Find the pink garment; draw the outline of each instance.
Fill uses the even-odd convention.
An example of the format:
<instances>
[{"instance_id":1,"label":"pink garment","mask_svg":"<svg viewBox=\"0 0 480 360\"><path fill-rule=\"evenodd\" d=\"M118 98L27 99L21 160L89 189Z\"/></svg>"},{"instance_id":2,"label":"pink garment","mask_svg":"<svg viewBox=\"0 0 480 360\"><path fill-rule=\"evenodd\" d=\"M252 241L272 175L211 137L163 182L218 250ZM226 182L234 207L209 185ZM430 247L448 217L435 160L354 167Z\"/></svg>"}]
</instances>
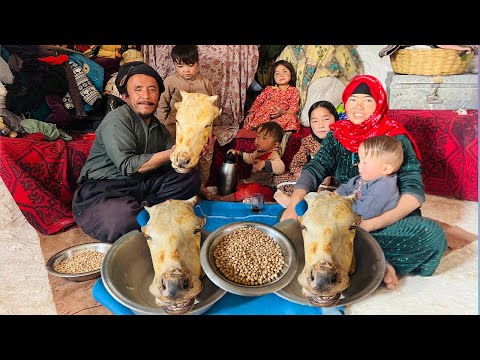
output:
<instances>
[{"instance_id":1,"label":"pink garment","mask_svg":"<svg viewBox=\"0 0 480 360\"><path fill-rule=\"evenodd\" d=\"M199 73L208 78L213 84L215 94L219 94L218 105L222 110L219 127L214 131L220 146L227 144L234 138L244 118L244 109L247 89L253 80L257 69L259 57L258 45L198 45L199 53L199 62L200 68ZM142 45L142 51L145 56L145 62L157 70L163 79L175 72L174 66L170 54L173 45Z\"/></svg>"},{"instance_id":2,"label":"pink garment","mask_svg":"<svg viewBox=\"0 0 480 360\"><path fill-rule=\"evenodd\" d=\"M470 54L473 50L474 47L477 47L477 45L436 45L438 48L449 49L453 50L466 51L467 54Z\"/></svg>"},{"instance_id":3,"label":"pink garment","mask_svg":"<svg viewBox=\"0 0 480 360\"><path fill-rule=\"evenodd\" d=\"M299 110L300 93L297 87L291 86L284 90L280 89L276 86L267 86L255 99L244 122L243 128L248 129L254 129L259 125L269 121L274 121L280 124L285 131L296 131L300 130L300 126L299 119L296 115ZM274 106L279 107L289 112L275 119L269 117Z\"/></svg>"}]
</instances>

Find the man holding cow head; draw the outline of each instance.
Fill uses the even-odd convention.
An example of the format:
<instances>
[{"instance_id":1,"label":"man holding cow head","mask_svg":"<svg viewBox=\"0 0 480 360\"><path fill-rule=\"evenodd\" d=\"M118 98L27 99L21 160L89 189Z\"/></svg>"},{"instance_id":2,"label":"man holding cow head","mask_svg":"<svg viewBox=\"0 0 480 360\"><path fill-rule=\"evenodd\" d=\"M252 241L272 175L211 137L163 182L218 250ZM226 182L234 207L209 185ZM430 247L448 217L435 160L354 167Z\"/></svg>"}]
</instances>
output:
<instances>
[{"instance_id":1,"label":"man holding cow head","mask_svg":"<svg viewBox=\"0 0 480 360\"><path fill-rule=\"evenodd\" d=\"M170 157L173 141L167 129L154 115L158 105L160 95L164 90L163 80L155 69L140 60L121 65L116 80L116 85L125 103L107 114L95 132L96 137L87 160L81 171L78 181L80 185L75 192L72 203L73 216L79 227L90 236L103 242L113 242L129 231L140 228L135 217L146 206L151 206L169 199L189 199L196 195L200 188L200 178L198 172L194 169L186 173L177 173L171 166Z\"/></svg>"},{"instance_id":2,"label":"man holding cow head","mask_svg":"<svg viewBox=\"0 0 480 360\"><path fill-rule=\"evenodd\" d=\"M173 139L176 139L177 125L177 109L175 105L182 101L182 91L189 93L198 93L210 96L214 96L214 88L212 82L206 77L199 73L199 51L197 45L175 45L171 50L171 58L175 67L175 73L165 78L165 91L161 93L159 104L156 115L162 124L166 126ZM201 180L201 186L199 195L209 200L213 200L216 196L206 188L206 184L209 178L213 155L213 148L216 138L213 134L209 138L209 148L212 149L199 159L197 167ZM213 127L214 131L219 122L218 116L213 123Z\"/></svg>"}]
</instances>

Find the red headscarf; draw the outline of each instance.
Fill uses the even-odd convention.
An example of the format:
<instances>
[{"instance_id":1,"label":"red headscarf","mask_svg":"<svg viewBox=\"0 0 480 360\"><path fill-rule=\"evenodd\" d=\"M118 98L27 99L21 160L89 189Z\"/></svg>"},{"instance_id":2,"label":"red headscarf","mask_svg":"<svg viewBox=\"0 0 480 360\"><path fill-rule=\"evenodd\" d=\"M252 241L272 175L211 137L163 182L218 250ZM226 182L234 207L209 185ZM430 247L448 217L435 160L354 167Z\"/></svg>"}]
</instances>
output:
<instances>
[{"instance_id":1,"label":"red headscarf","mask_svg":"<svg viewBox=\"0 0 480 360\"><path fill-rule=\"evenodd\" d=\"M372 137L382 135L392 136L404 134L410 139L418 159L421 160L420 152L416 143L410 133L406 130L402 124L388 117L388 111L389 111L386 92L381 82L376 78L370 75L361 74L354 77L344 90L342 97L344 105L352 93L360 83L365 83L368 87L372 96L376 102L376 108L373 114L359 125L357 125L348 120L338 121L329 126L334 136L347 149L352 152L358 152L359 145L365 140Z\"/></svg>"}]
</instances>

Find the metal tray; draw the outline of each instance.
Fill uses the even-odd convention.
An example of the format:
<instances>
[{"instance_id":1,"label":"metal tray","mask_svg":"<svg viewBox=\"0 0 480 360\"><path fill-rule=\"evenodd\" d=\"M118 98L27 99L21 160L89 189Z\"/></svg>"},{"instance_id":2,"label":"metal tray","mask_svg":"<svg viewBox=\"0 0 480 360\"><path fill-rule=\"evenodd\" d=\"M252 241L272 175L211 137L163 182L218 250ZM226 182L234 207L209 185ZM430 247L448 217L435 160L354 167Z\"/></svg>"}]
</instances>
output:
<instances>
[{"instance_id":1,"label":"metal tray","mask_svg":"<svg viewBox=\"0 0 480 360\"><path fill-rule=\"evenodd\" d=\"M66 273L57 272L54 268L56 265L69 258L76 254L81 253L87 251L97 251L103 253L107 253L113 244L108 243L96 242L92 242L90 243L85 243L73 246L70 247L56 253L47 261L46 266L47 271L51 274L71 281L75 281L79 282L94 279L99 277L101 273L101 269L99 269L87 272L70 274Z\"/></svg>"},{"instance_id":2,"label":"metal tray","mask_svg":"<svg viewBox=\"0 0 480 360\"><path fill-rule=\"evenodd\" d=\"M359 301L363 299L373 292L380 284L384 276L386 263L383 251L375 239L367 232L358 227L354 241L354 249L356 265L356 271L351 277L351 284L342 294L339 301L335 306L345 306ZM295 303L313 306L302 294L302 288L298 281L298 275L302 272L305 265L304 254L303 238L300 227L298 222L291 219L273 225L288 237L297 249L297 261L298 265L296 274L288 285L274 293L280 297Z\"/></svg>"},{"instance_id":3,"label":"metal tray","mask_svg":"<svg viewBox=\"0 0 480 360\"><path fill-rule=\"evenodd\" d=\"M132 310L135 314L144 315L169 315L157 305L153 296L149 291L149 287L154 277L154 272L149 249L144 236L140 231L134 230L124 235L115 242L105 258L101 270L103 284L112 297L123 305ZM186 314L190 315L198 315L205 312L226 293L212 282L206 275L202 279L203 290L197 295L193 309ZM208 237L209 233L202 230L202 241Z\"/></svg>"}]
</instances>

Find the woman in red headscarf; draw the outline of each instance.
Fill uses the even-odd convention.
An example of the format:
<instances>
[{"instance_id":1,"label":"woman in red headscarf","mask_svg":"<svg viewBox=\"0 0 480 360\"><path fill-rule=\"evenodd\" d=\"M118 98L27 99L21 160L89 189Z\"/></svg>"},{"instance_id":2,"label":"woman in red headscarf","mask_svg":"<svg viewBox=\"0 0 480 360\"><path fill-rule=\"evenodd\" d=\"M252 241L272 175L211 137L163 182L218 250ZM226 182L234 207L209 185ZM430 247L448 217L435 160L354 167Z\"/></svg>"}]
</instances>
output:
<instances>
[{"instance_id":1,"label":"woman in red headscarf","mask_svg":"<svg viewBox=\"0 0 480 360\"><path fill-rule=\"evenodd\" d=\"M421 175L421 158L417 145L403 125L388 117L388 105L386 91L379 80L369 75L356 75L345 89L342 97L347 119L330 125L331 131L322 143L322 147L308 164L304 166L300 177L297 182L289 204L280 220L297 219L295 207L309 192L316 191L318 187L327 176L335 176L340 184L346 183L351 177L358 175L358 147L367 138L382 135L393 136L403 143L404 161L398 172L398 185L401 196L396 207L376 217L361 222L360 227L369 232L378 241L384 252L387 264L384 282L388 288L394 289L398 283L397 274L417 274L428 277L434 273L447 247L447 243L444 231L436 222L421 216L420 207L425 200L424 186Z\"/></svg>"}]
</instances>

